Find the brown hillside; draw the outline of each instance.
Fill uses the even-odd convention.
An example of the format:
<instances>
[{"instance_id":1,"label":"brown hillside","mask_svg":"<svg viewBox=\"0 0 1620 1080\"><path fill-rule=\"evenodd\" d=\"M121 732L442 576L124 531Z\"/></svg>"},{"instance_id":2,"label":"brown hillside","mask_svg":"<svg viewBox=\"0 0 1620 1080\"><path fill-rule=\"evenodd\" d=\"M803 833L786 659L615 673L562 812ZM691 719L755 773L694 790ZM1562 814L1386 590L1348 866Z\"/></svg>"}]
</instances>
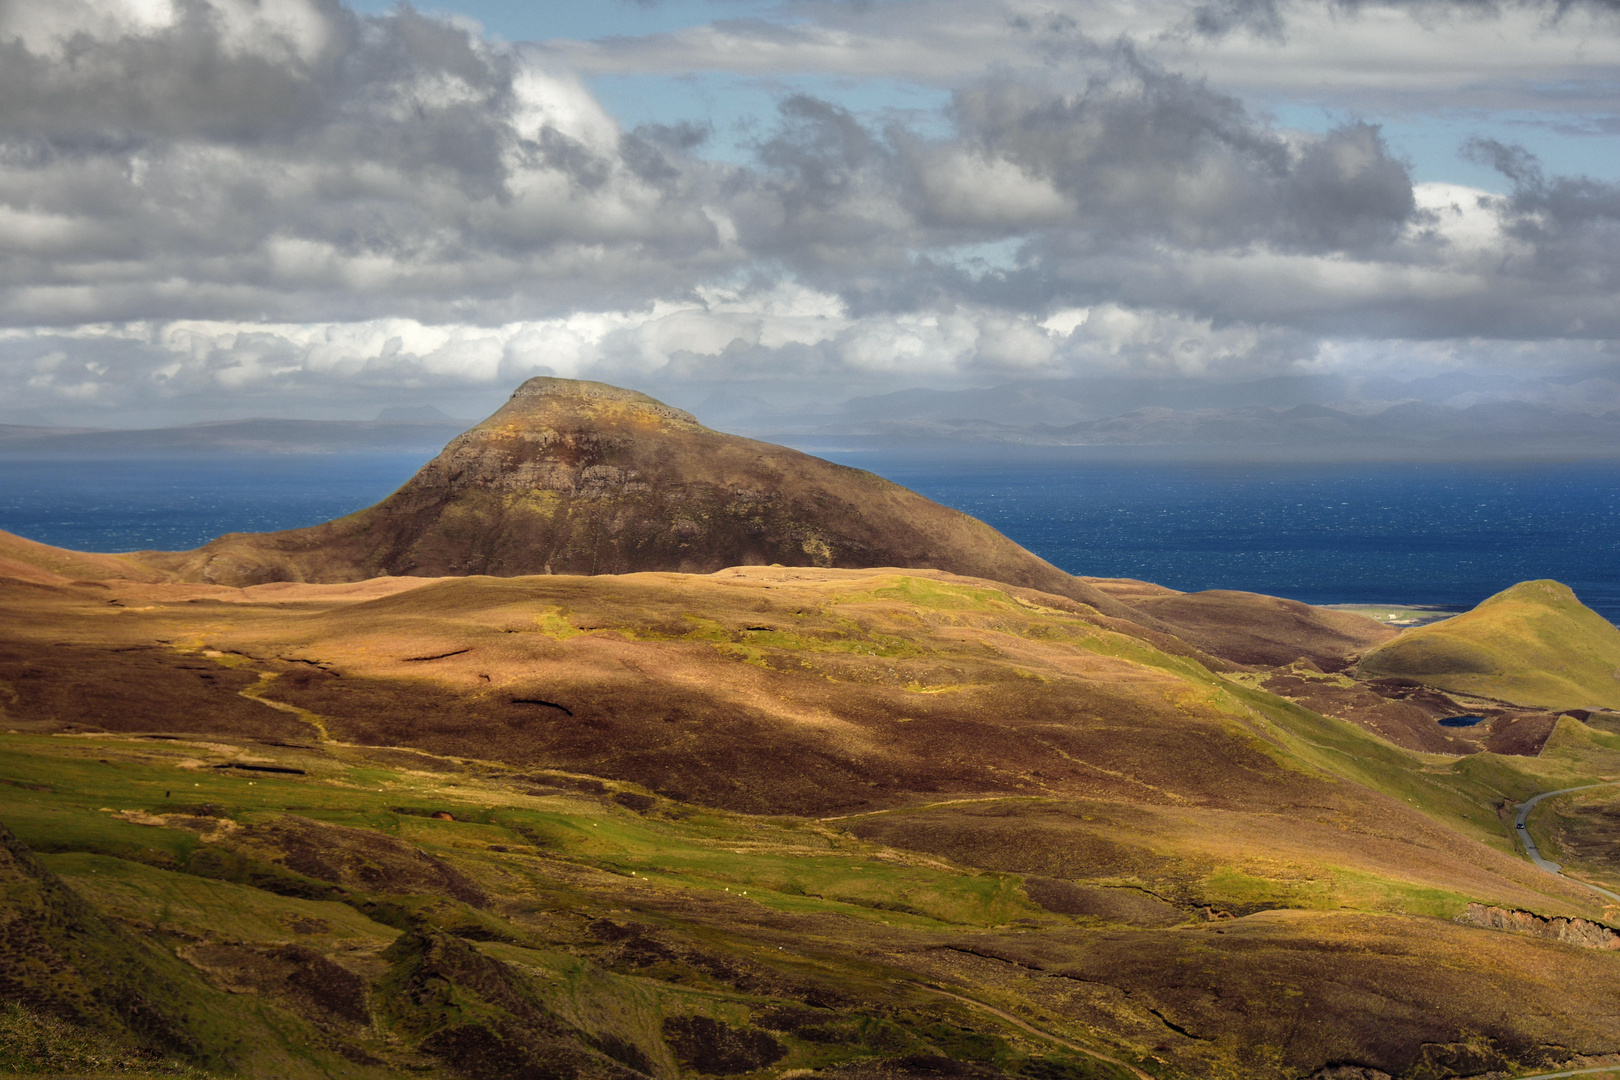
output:
<instances>
[{"instance_id":1,"label":"brown hillside","mask_svg":"<svg viewBox=\"0 0 1620 1080\"><path fill-rule=\"evenodd\" d=\"M1395 863L1410 878L1527 907L1552 880L1526 864L1438 829L1403 803L1278 759L1274 728L1200 668L1066 599L938 573L738 567L710 577L664 574L443 579L383 596L344 587L275 584L241 590L189 585L115 585L111 617L106 589L41 589L0 583L0 599L15 615L0 645L0 679L14 689L6 724L20 731L253 737L263 743L385 746L629 781L666 798L749 813L845 817L932 803L951 820L904 832L921 811L871 826L889 841L1003 869L1057 878L1141 878L1158 895L1208 902L1206 875L1238 853L1209 858L1206 838L1220 836L1267 862L1286 848L1288 861L1308 866L1323 858L1373 874ZM980 813L959 800L994 799L997 811ZM958 848L958 833L984 848Z\"/></svg>"},{"instance_id":2,"label":"brown hillside","mask_svg":"<svg viewBox=\"0 0 1620 1080\"><path fill-rule=\"evenodd\" d=\"M141 581L155 581L165 579L168 575L127 556L73 551L49 546L0 530L0 576L41 583L64 584L73 581L101 581L119 579Z\"/></svg>"},{"instance_id":3,"label":"brown hillside","mask_svg":"<svg viewBox=\"0 0 1620 1080\"><path fill-rule=\"evenodd\" d=\"M143 561L189 580L240 586L276 581L341 582L387 575L430 576L623 573L647 571L710 572L736 565L935 568L1064 594L1124 617L1130 612L976 520L871 474L777 446L707 430L691 416L642 394L597 383L538 377L523 384L501 410L458 438L396 493L375 506L322 526L267 534L229 534L191 553L143 553Z\"/></svg>"},{"instance_id":4,"label":"brown hillside","mask_svg":"<svg viewBox=\"0 0 1620 1080\"><path fill-rule=\"evenodd\" d=\"M1237 663L1279 667L1303 658L1325 671L1342 671L1367 651L1397 636L1396 630L1362 616L1255 593L1227 590L1183 593L1131 579L1083 579L1150 618L1173 627L1175 635L1209 653Z\"/></svg>"},{"instance_id":5,"label":"brown hillside","mask_svg":"<svg viewBox=\"0 0 1620 1080\"><path fill-rule=\"evenodd\" d=\"M573 1076L580 1080L677 1079L804 1068L829 1077L950 1077L1048 1080L1151 1075L1166 1080L1304 1080L1344 1063L1401 1078L1520 1075L1620 1046L1612 996L1620 954L1452 923L1472 903L1549 917L1606 918L1593 893L1515 857L1497 813L1506 795L1468 765L1413 755L1255 689L1253 671L1227 679L1151 645L1153 635L1063 597L930 571L750 567L718 573L380 579L357 585L43 584L0 578L0 818L95 909L198 973L184 979L248 1077ZM1502 757L1485 774L1527 791L1566 781L1554 754L1525 779ZM1144 1068L1120 1072L1091 1057L1060 1067L1057 1051L1079 1045ZM280 1046L333 1057L324 1072L287 1068ZM1606 772L1614 752L1588 748L1585 768Z\"/></svg>"}]
</instances>

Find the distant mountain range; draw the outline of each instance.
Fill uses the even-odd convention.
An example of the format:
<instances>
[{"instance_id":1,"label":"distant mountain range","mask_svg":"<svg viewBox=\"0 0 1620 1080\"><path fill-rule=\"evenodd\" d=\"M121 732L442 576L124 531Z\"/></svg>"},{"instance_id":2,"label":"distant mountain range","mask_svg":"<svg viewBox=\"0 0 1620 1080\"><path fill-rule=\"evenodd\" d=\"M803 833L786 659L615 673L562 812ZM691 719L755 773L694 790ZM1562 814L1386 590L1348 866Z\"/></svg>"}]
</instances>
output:
<instances>
[{"instance_id":1,"label":"distant mountain range","mask_svg":"<svg viewBox=\"0 0 1620 1080\"><path fill-rule=\"evenodd\" d=\"M710 423L811 448L902 448L907 446L1097 448L1173 455L1338 458L1620 457L1620 382L1606 377L1524 380L1459 373L1409 381L1302 376L1223 384L1191 379L1115 379L1028 381L975 390L912 390L848 401L830 413L798 414L771 409L761 400L718 395L695 410Z\"/></svg>"},{"instance_id":2,"label":"distant mountain range","mask_svg":"<svg viewBox=\"0 0 1620 1080\"><path fill-rule=\"evenodd\" d=\"M1605 375L1533 379L1455 373L1408 381L1295 375L1231 384L1191 378L1028 380L966 390L913 389L834 404L782 406L738 389L722 390L689 407L709 427L820 453L839 448L979 452L1084 453L1178 457L1297 458L1316 460L1582 458L1620 457L1620 381ZM135 430L0 424L0 457L393 452L435 454L473 422L450 417L433 406L385 408L371 421L250 419Z\"/></svg>"},{"instance_id":3,"label":"distant mountain range","mask_svg":"<svg viewBox=\"0 0 1620 1080\"><path fill-rule=\"evenodd\" d=\"M844 437L855 436L877 444L942 440L1058 447L1151 447L1220 450L1265 450L1318 457L1491 456L1620 456L1620 412L1595 416L1547 406L1516 403L1481 404L1462 409L1419 402L1395 404L1370 415L1359 415L1320 405L1297 405L1283 410L1260 405L1223 409L1180 410L1152 407L1102 419L1062 424L1042 423L1010 424L978 419L895 418L823 425L814 434Z\"/></svg>"},{"instance_id":4,"label":"distant mountain range","mask_svg":"<svg viewBox=\"0 0 1620 1080\"><path fill-rule=\"evenodd\" d=\"M343 421L264 418L215 422L156 429L109 429L12 425L0 425L0 457L96 457L140 455L243 454L398 452L435 453L471 423L451 418L428 406L422 409L385 409L375 421Z\"/></svg>"}]
</instances>

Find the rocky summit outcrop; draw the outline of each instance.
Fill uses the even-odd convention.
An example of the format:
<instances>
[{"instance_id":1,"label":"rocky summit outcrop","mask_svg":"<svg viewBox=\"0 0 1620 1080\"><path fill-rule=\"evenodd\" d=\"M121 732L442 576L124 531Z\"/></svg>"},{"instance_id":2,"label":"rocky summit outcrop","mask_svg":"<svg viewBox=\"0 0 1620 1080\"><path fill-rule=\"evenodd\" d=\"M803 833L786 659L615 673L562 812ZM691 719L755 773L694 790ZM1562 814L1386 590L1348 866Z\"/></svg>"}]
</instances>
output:
<instances>
[{"instance_id":1,"label":"rocky summit outcrop","mask_svg":"<svg viewBox=\"0 0 1620 1080\"><path fill-rule=\"evenodd\" d=\"M279 581L342 582L387 575L431 576L623 573L645 571L710 572L736 565L933 568L1062 594L1123 617L1142 618L1097 590L1043 561L984 524L872 474L781 447L708 430L689 414L636 392L592 382L537 377L521 385L504 408L454 440L402 488L374 507L317 527L264 534L230 534L190 553L141 553L141 562L188 580L237 586Z\"/></svg>"}]
</instances>

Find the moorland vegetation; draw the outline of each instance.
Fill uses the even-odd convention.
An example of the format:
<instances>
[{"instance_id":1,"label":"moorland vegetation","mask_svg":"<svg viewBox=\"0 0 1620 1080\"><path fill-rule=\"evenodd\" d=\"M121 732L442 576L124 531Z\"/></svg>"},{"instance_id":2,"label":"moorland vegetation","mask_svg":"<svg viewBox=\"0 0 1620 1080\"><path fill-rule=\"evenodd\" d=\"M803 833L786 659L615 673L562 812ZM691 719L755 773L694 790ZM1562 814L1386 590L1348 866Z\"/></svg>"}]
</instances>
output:
<instances>
[{"instance_id":1,"label":"moorland vegetation","mask_svg":"<svg viewBox=\"0 0 1620 1080\"><path fill-rule=\"evenodd\" d=\"M1140 582L1071 578L979 524L868 475L703 430L682 413L613 387L537 380L380 506L310 531L224 538L194 553L85 554L0 537L0 1067L40 1075L627 1080L720 1076L994 1080L1505 1077L1620 1061L1618 908L1582 882L1620 886L1620 784L1545 802L1529 824L1561 876L1526 862L1513 836L1513 808L1539 791L1620 780L1620 636L1555 583L1526 583L1455 619L1401 632L1352 614L1238 592L1183 594Z\"/></svg>"}]
</instances>

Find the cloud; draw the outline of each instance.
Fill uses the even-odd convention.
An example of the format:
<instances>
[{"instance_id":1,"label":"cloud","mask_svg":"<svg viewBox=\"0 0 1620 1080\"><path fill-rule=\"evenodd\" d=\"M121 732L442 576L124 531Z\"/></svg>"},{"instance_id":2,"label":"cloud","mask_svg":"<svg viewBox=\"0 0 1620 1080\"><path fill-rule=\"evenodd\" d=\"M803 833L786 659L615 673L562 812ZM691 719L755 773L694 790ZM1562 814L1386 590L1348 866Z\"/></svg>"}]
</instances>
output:
<instances>
[{"instance_id":1,"label":"cloud","mask_svg":"<svg viewBox=\"0 0 1620 1080\"><path fill-rule=\"evenodd\" d=\"M784 94L742 165L705 159L706 126L679 122L626 129L558 58L591 50L506 45L406 8L361 17L331 0L66 0L54 5L0 3L0 329L0 375L26 405L233 401L335 402L399 388L461 394L546 372L632 382L741 380L844 387L1134 371L1219 377L1311 369L1355 341L1543 343L1554 358L1620 336L1617 187L1602 181L1550 175L1531 154L1502 142L1476 141L1470 153L1502 174L1507 194L1414 180L1377 125L1351 119L1316 135L1285 128L1210 77L1167 68L1161 57L1200 48L1211 65L1261 51L1311 56L1325 20L1342 19L1356 49L1414 22L1406 7L1286 5L1288 44L1234 32L1217 41L1176 33L1192 7L1148 1L1100 8L1086 29L1159 27L1106 46L1081 31L1075 5L988 5L902 0L880 5L797 4L801 23L737 20L671 36L596 46L594 56L690 56L724 38L756 65L771 60L859 72L883 57L940 73L974 48L972 32L994 24L971 75L953 75L949 108L927 127L872 117L807 93ZM1529 18L1521 4L1492 18Z\"/></svg>"},{"instance_id":2,"label":"cloud","mask_svg":"<svg viewBox=\"0 0 1620 1080\"><path fill-rule=\"evenodd\" d=\"M403 317L338 323L284 323L193 320L8 331L0 335L0 378L15 389L12 404L44 406L62 402L162 411L228 396L242 409L267 401L294 402L303 408L365 406L400 391L453 396L507 388L537 373L662 386L685 382L800 386L834 398L850 385L966 384L983 379L1147 372L1166 374L1246 373L1310 358L1314 347L1309 337L1272 330L1214 326L1208 321L1102 305L1049 318L964 303L917 311L853 316L834 295L780 283L767 289L705 289L698 303L658 305L645 311L594 312L493 326L424 323Z\"/></svg>"},{"instance_id":3,"label":"cloud","mask_svg":"<svg viewBox=\"0 0 1620 1080\"><path fill-rule=\"evenodd\" d=\"M591 96L567 74L537 70L463 28L402 9L386 17L361 19L330 0L284 0L256 5L230 0L177 0L165 13L148 7L148 22L112 19L101 7L65 7L52 18L22 19L12 4L0 40L0 216L9 227L0 243L0 319L14 323L165 317L364 317L384 310L440 317L646 297L735 260L692 189L709 183L709 170L695 162L669 164L680 148L621 131Z\"/></svg>"},{"instance_id":4,"label":"cloud","mask_svg":"<svg viewBox=\"0 0 1620 1080\"><path fill-rule=\"evenodd\" d=\"M1537 158L1520 147L1478 138L1468 145L1470 154L1493 165L1513 185L1508 197L1487 199L1485 205L1499 216L1504 237L1514 245L1514 257L1503 266L1502 276L1511 280L1522 295L1541 304L1546 312L1543 330L1575 337L1620 335L1620 312L1616 311L1615 297L1620 294L1620 185L1587 177L1545 176Z\"/></svg>"},{"instance_id":5,"label":"cloud","mask_svg":"<svg viewBox=\"0 0 1620 1080\"><path fill-rule=\"evenodd\" d=\"M1117 288L1102 283L1125 260L1149 259L1173 274L1177 259L1198 252L1227 252L1237 259L1281 253L1358 258L1391 254L1418 219L1411 179L1373 126L1354 123L1319 137L1279 134L1208 84L1161 71L1121 48L1110 69L1076 93L1003 78L956 92L952 108L956 134L931 140L897 126L875 131L843 107L798 94L783 101L781 125L759 144L758 167L733 174L729 208L741 245L755 259L781 264L817 287L840 295L857 315L962 302L1034 309L1121 298ZM1005 241L1023 245L1011 271L970 272L951 253L963 247Z\"/></svg>"},{"instance_id":6,"label":"cloud","mask_svg":"<svg viewBox=\"0 0 1620 1080\"><path fill-rule=\"evenodd\" d=\"M1232 93L1286 95L1357 112L1381 106L1534 109L1549 113L1614 112L1612 86L1620 51L1615 0L1401 0L1347 3L1330 0L1131 0L1108 3L1089 0L891 0L880 3L849 3L844 0L796 0L780 18L736 18L667 33L621 36L592 42L552 41L527 46L529 54L589 75L723 73L763 80L830 75L845 79L900 79L954 90L1012 72L1040 75L1073 86L1122 40L1162 67L1204 75Z\"/></svg>"},{"instance_id":7,"label":"cloud","mask_svg":"<svg viewBox=\"0 0 1620 1080\"><path fill-rule=\"evenodd\" d=\"M988 157L1007 161L1029 175L1045 179L1076 207L1070 221L1096 238L1153 236L1179 246L1201 248L1265 242L1287 248L1340 251L1380 246L1396 237L1415 209L1406 167L1391 156L1375 127L1354 123L1314 140L1293 142L1255 121L1235 98L1213 91L1205 83L1155 69L1123 49L1116 73L1095 79L1082 93L1058 95L1009 81L958 92L954 108L966 139Z\"/></svg>"},{"instance_id":8,"label":"cloud","mask_svg":"<svg viewBox=\"0 0 1620 1080\"><path fill-rule=\"evenodd\" d=\"M1196 4L1190 13L1189 24L1198 34L1217 38L1242 30L1273 41L1285 38L1292 18L1313 7L1324 6L1341 13L1352 15L1371 9L1380 9L1410 12L1431 20L1455 15L1499 17L1509 13L1529 13L1540 19L1543 25L1555 26L1573 11L1584 11L1602 16L1620 12L1618 0L1335 0L1325 5L1289 3L1285 0L1213 0Z\"/></svg>"}]
</instances>

